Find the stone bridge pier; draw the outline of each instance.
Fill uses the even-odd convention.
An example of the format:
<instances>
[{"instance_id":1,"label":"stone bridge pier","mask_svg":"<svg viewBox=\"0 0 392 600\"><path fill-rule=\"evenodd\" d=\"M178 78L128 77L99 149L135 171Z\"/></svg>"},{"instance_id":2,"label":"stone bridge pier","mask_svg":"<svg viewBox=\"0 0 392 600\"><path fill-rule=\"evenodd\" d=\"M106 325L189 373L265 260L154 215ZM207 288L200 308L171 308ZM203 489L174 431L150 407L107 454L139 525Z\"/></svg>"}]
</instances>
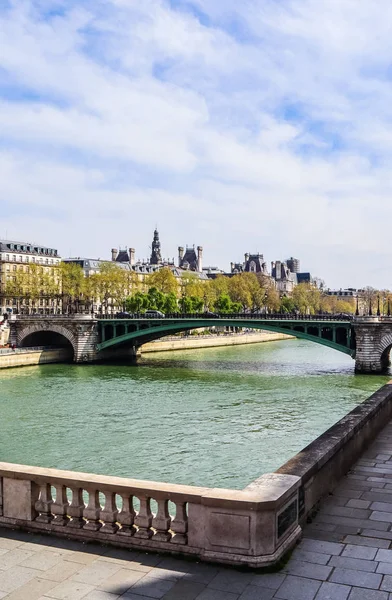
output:
<instances>
[{"instance_id":1,"label":"stone bridge pier","mask_svg":"<svg viewBox=\"0 0 392 600\"><path fill-rule=\"evenodd\" d=\"M355 335L355 343L356 347L355 360L355 370L359 373L380 373L385 372L390 362L389 356L392 345L392 317L375 316L375 317L370 316L368 317L356 317L353 324Z\"/></svg>"},{"instance_id":2,"label":"stone bridge pier","mask_svg":"<svg viewBox=\"0 0 392 600\"><path fill-rule=\"evenodd\" d=\"M68 347L73 357L73 361L77 363L89 363L97 361L124 359L135 359L137 350L133 347L120 347L106 351L97 352L97 345L99 341L99 330L98 321L91 315L62 315L57 317L52 316L48 317L19 316L15 319L10 319L10 342L18 347L53 346Z\"/></svg>"}]
</instances>

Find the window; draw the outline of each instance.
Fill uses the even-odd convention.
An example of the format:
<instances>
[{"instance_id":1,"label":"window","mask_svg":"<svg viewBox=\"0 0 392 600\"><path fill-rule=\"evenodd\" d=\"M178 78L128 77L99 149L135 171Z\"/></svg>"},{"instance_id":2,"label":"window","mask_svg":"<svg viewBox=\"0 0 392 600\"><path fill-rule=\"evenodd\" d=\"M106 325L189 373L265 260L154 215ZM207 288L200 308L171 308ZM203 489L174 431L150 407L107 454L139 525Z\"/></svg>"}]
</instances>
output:
<instances>
[{"instance_id":1,"label":"window","mask_svg":"<svg viewBox=\"0 0 392 600\"><path fill-rule=\"evenodd\" d=\"M15 265L13 265L13 271L16 271L17 270L17 266Z\"/></svg>"},{"instance_id":2,"label":"window","mask_svg":"<svg viewBox=\"0 0 392 600\"><path fill-rule=\"evenodd\" d=\"M8 261L9 261L10 257L9 254L6 254L5 256L5 260Z\"/></svg>"},{"instance_id":3,"label":"window","mask_svg":"<svg viewBox=\"0 0 392 600\"><path fill-rule=\"evenodd\" d=\"M16 262L16 255L13 255L13 261Z\"/></svg>"},{"instance_id":4,"label":"window","mask_svg":"<svg viewBox=\"0 0 392 600\"><path fill-rule=\"evenodd\" d=\"M32 262L35 263L35 259L36 261L35 257L32 257Z\"/></svg>"},{"instance_id":5,"label":"window","mask_svg":"<svg viewBox=\"0 0 392 600\"><path fill-rule=\"evenodd\" d=\"M20 254L19 259L19 261L22 262L23 260L23 258Z\"/></svg>"},{"instance_id":6,"label":"window","mask_svg":"<svg viewBox=\"0 0 392 600\"><path fill-rule=\"evenodd\" d=\"M25 262L28 263L29 263L29 258L27 255L25 258Z\"/></svg>"}]
</instances>

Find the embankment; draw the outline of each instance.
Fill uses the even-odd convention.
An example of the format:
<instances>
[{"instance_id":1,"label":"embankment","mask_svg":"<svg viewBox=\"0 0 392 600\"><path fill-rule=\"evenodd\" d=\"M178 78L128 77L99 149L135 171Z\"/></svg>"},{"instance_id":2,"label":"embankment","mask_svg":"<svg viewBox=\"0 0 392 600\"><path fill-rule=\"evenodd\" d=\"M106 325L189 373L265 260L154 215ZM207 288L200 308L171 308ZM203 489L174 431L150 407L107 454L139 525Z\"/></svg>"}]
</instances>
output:
<instances>
[{"instance_id":1,"label":"embankment","mask_svg":"<svg viewBox=\"0 0 392 600\"><path fill-rule=\"evenodd\" d=\"M48 350L42 349L26 349L26 351L22 351L19 349L16 351L12 351L8 353L0 354L0 369L4 368L28 366L42 364L66 362L70 360L70 355L69 350L62 348L57 349L52 349Z\"/></svg>"},{"instance_id":2,"label":"embankment","mask_svg":"<svg viewBox=\"0 0 392 600\"><path fill-rule=\"evenodd\" d=\"M292 336L278 333L271 333L262 331L261 332L246 334L226 334L206 336L198 336L192 335L188 337L177 338L175 337L167 338L154 342L150 342L141 346L141 354L148 353L166 351L194 349L241 345L282 340L289 339L293 339Z\"/></svg>"}]
</instances>

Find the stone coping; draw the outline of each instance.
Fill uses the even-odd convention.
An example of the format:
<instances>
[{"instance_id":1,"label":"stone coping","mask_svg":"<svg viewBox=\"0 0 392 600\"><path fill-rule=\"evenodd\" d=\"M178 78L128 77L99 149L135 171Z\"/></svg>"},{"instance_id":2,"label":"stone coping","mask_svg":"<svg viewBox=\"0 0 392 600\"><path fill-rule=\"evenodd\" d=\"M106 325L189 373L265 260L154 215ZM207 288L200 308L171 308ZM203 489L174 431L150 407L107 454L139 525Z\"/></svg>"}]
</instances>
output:
<instances>
[{"instance_id":1,"label":"stone coping","mask_svg":"<svg viewBox=\"0 0 392 600\"><path fill-rule=\"evenodd\" d=\"M350 468L392 416L392 380L374 393L368 398L279 468L276 473L297 476L301 478L302 486L308 489L312 488L309 500L306 504L305 513L309 512L322 496L332 491L338 481Z\"/></svg>"}]
</instances>

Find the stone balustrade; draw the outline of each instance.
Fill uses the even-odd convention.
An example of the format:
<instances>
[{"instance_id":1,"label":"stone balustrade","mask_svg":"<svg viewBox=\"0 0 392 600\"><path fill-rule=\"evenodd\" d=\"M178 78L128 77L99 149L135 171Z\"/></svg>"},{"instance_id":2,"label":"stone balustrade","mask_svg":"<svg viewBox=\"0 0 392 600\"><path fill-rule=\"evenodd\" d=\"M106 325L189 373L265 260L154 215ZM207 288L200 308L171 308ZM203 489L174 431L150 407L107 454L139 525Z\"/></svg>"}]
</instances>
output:
<instances>
[{"instance_id":1,"label":"stone balustrade","mask_svg":"<svg viewBox=\"0 0 392 600\"><path fill-rule=\"evenodd\" d=\"M301 532L298 522L298 492L300 477L276 474L264 475L242 491L186 486L88 474L4 463L0 463L0 525L50 533L86 541L97 541L118 546L177 554L195 555L203 560L260 567L275 563L295 543Z\"/></svg>"}]
</instances>

